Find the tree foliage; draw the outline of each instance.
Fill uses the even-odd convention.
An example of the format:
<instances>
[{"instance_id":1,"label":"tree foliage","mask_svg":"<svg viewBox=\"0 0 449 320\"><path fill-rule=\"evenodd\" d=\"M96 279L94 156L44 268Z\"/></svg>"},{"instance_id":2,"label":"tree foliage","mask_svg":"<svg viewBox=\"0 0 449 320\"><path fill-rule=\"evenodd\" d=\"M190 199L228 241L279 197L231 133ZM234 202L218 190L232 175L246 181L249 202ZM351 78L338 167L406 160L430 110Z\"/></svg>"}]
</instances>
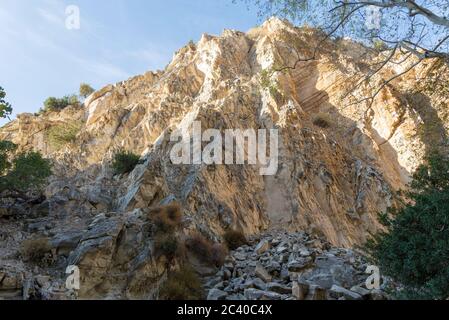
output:
<instances>
[{"instance_id":1,"label":"tree foliage","mask_svg":"<svg viewBox=\"0 0 449 320\"><path fill-rule=\"evenodd\" d=\"M396 79L410 72L425 60L432 58L437 58L448 64L449 60L449 2L445 0L377 0L370 1L360 0L349 1L345 0L232 0L243 1L256 6L261 17L275 15L287 18L299 25L308 25L321 31L322 36L317 43L312 53L303 54L296 47L292 46L298 57L293 65L283 66L275 71L283 71L287 69L295 69L305 62L318 59L327 40L341 38L350 38L372 48L374 53L381 53L374 57L367 57L363 64L366 69L360 79L355 79L345 96L348 97L360 87L365 85L373 94L356 101L352 104L367 104L365 115L371 110L375 99L385 87ZM375 85L371 85L371 79L388 65L395 65L395 74Z\"/></svg>"},{"instance_id":2,"label":"tree foliage","mask_svg":"<svg viewBox=\"0 0 449 320\"><path fill-rule=\"evenodd\" d=\"M39 152L25 152L17 154L16 155L17 145L9 141L0 140L0 192L12 192L18 195L24 196L24 194L30 191L37 191L44 185L51 173L51 164L48 159L44 159ZM9 115L13 109L10 104L2 100L2 103L10 108ZM6 113L0 113L0 117L6 117ZM3 91L2 97L5 96Z\"/></svg>"},{"instance_id":3,"label":"tree foliage","mask_svg":"<svg viewBox=\"0 0 449 320\"><path fill-rule=\"evenodd\" d=\"M81 83L80 86L79 90L79 94L82 98L86 98L91 95L91 94L95 92L95 88L94 90L90 85L85 83Z\"/></svg>"},{"instance_id":4,"label":"tree foliage","mask_svg":"<svg viewBox=\"0 0 449 320\"><path fill-rule=\"evenodd\" d=\"M0 177L0 192L11 191L21 194L23 194L29 191L39 191L39 189L43 187L51 173L51 164L48 159L44 159L40 153L36 152L19 153L16 157L6 164L7 169L2 172L3 176ZM3 159L3 153L1 157Z\"/></svg>"},{"instance_id":5,"label":"tree foliage","mask_svg":"<svg viewBox=\"0 0 449 320\"><path fill-rule=\"evenodd\" d=\"M10 116L12 112L12 108L11 104L6 101L5 100L6 94L3 88L0 85L0 118L6 118Z\"/></svg>"},{"instance_id":6,"label":"tree foliage","mask_svg":"<svg viewBox=\"0 0 449 320\"><path fill-rule=\"evenodd\" d=\"M43 112L52 111L60 111L69 106L76 106L80 104L78 97L75 95L67 95L61 98L50 97L44 101L44 107L42 110Z\"/></svg>"},{"instance_id":7,"label":"tree foliage","mask_svg":"<svg viewBox=\"0 0 449 320\"><path fill-rule=\"evenodd\" d=\"M255 4L261 16L276 15L288 18L301 25L306 24L320 29L330 36L349 37L357 41L374 44L375 41L380 40L392 47L397 46L404 50L423 57L449 57L449 4L447 0L375 0L371 1L357 0L352 1L342 0L245 0L246 2Z\"/></svg>"},{"instance_id":8,"label":"tree foliage","mask_svg":"<svg viewBox=\"0 0 449 320\"><path fill-rule=\"evenodd\" d=\"M368 254L380 268L383 274L390 276L405 286L405 290L400 293L399 297L406 298L429 299L445 299L449 297L449 161L437 153L432 153L428 158L426 164L422 166L415 172L411 185L411 190L406 193L407 200L403 206L382 215L382 220L387 230L376 235L368 243L366 247Z\"/></svg>"}]
</instances>

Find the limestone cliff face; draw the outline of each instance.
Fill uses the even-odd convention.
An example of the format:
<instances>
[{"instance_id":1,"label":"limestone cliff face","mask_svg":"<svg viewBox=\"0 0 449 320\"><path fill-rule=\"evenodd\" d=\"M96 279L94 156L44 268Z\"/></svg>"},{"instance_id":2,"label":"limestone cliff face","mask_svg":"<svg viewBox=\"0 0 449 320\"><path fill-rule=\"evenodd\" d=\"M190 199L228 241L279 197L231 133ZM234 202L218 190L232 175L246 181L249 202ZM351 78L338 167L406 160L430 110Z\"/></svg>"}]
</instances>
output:
<instances>
[{"instance_id":1,"label":"limestone cliff face","mask_svg":"<svg viewBox=\"0 0 449 320\"><path fill-rule=\"evenodd\" d=\"M24 149L37 149L55 160L56 172L47 191L48 196L65 196L73 206L87 214L111 212L120 215L175 200L182 204L186 217L186 231L200 230L219 240L226 227L238 228L250 236L272 227L303 230L325 236L331 244L348 247L362 243L369 234L378 230L377 213L386 209L393 201L392 191L405 187L410 173L419 165L430 144L421 133L428 107L436 117L443 118L444 109L433 109L436 99L440 105L447 106L447 100L436 97L418 97L405 94L430 67L426 65L387 86L376 99L367 119L364 104L354 104L343 95L364 72L363 59L369 59L375 54L361 46L344 40L322 44L323 52L317 60L299 63L296 68L287 68L282 72L274 72L280 66L293 66L298 55L309 56L320 39L315 31L297 28L278 19L272 19L247 33L227 30L220 36L204 35L197 44L190 44L177 52L164 71L147 73L99 90L89 97L82 108L71 108L62 112L40 116L24 115L2 128L0 136L16 142ZM191 131L192 121L200 121L203 129L279 129L279 170L275 176L260 176L257 166L241 165L173 165L168 157L175 142L170 142L170 133L178 130ZM59 150L52 150L46 140L46 132L52 125L74 121L84 122L75 142ZM112 154L122 148L142 155L143 161L126 177L113 177L109 164ZM324 128L314 125L312 119L322 113L330 114L331 126ZM384 73L373 78L376 82L387 73L397 73L396 66L388 66ZM442 123L437 133L443 142L447 130L447 123ZM356 95L363 97L368 91L359 90Z\"/></svg>"}]
</instances>

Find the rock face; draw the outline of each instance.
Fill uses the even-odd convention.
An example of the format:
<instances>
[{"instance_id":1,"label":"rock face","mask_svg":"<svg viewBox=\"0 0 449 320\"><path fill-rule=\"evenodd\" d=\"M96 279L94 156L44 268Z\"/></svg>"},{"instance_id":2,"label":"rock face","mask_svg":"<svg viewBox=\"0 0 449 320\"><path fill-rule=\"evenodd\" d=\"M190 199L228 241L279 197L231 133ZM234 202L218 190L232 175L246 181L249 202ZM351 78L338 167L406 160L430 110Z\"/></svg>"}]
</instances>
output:
<instances>
[{"instance_id":1,"label":"rock face","mask_svg":"<svg viewBox=\"0 0 449 320\"><path fill-rule=\"evenodd\" d=\"M333 246L348 248L364 242L369 234L380 229L376 215L394 202L393 191L405 187L411 171L419 165L430 144L445 141L448 123L438 121L438 128L427 126L434 118L447 119L447 96L410 94L416 83L433 66L425 64L386 87L374 102L367 118L365 106L344 98L345 93L364 72L363 59L371 59L375 53L349 41L326 42L318 59L300 64L297 68L277 73L277 66L293 66L297 55L309 56L320 39L318 32L306 28L300 29L278 19L273 19L246 33L227 30L220 36L204 35L197 44L190 44L178 51L164 71L147 73L104 88L92 94L82 106L42 115L25 114L0 129L0 138L16 142L21 150L37 150L54 160L54 174L45 192L47 200L38 206L22 204L0 208L0 266L16 266L18 280L22 277L34 286L36 272L16 258L22 241L33 236L49 237L57 261L55 277L63 278L66 265L73 263L80 265L85 286L79 293L81 298L100 297L156 297L158 284L165 277L166 267L163 262L155 261L151 250L152 236L144 231L148 224L143 217L148 208L176 201L182 205L184 234L198 231L219 242L226 229L238 229L250 237L272 228L293 231L301 230L324 239ZM277 129L279 133L279 165L275 176L261 176L257 165L179 165L171 163L170 154L176 142L170 140L171 133L192 133L194 120L204 129ZM282 277L314 268L310 276L315 287L307 287L308 293L320 297L330 284L346 288L355 281L341 282L323 271L339 266L339 260L332 256L311 256L307 246L293 255L290 247L261 243L256 250L261 256L276 249L279 260L263 266L261 273L279 271ZM142 155L140 163L130 174L114 177L110 164L111 157L120 148ZM52 127L69 125L76 122L82 125L73 142L57 148L47 138ZM271 284L268 296L264 285L255 280L241 294L248 298L283 298L287 289L277 283ZM313 120L323 114L329 114L330 121L324 126ZM294 283L293 289L300 295L306 288ZM387 66L387 73L397 73L397 66ZM212 291L210 297L222 298L221 291ZM365 96L369 93L362 90L354 95ZM137 294L138 283L146 283ZM38 275L47 272L43 268L36 270ZM427 140L430 134L438 139Z\"/></svg>"}]
</instances>

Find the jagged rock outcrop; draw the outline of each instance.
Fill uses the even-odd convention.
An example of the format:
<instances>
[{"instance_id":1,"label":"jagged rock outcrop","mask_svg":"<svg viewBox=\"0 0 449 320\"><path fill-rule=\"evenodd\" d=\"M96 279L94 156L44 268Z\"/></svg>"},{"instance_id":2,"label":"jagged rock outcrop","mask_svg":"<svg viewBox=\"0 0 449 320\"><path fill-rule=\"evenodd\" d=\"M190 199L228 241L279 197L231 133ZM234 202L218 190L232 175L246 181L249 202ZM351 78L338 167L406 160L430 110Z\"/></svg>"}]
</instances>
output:
<instances>
[{"instance_id":1,"label":"jagged rock outcrop","mask_svg":"<svg viewBox=\"0 0 449 320\"><path fill-rule=\"evenodd\" d=\"M54 174L46 191L47 201L39 211L20 204L15 216L10 209L0 210L0 235L8 239L0 244L1 265L15 264L21 240L37 234L49 237L60 264L55 267L59 273L69 263L77 263L88 271L82 280L88 284L80 293L82 297L134 297L133 283L147 282L147 297L156 297L158 284L166 270L163 264L154 260L151 251L152 237L143 231L145 224L141 214L151 207L176 201L182 205L184 212L183 226L186 234L198 231L219 242L226 229L237 229L250 236L274 227L293 231L302 230L325 239L333 246L350 247L363 242L381 227L376 215L394 202L394 191L405 187L411 173L421 162L431 144L445 145L449 121L439 120L437 128L427 125L436 119L447 119L448 96L418 93L412 90L432 67L429 62L387 86L375 100L367 116L365 104L354 104L343 96L366 71L363 63L379 54L346 40L324 42L318 59L302 63L283 72L275 72L279 66L293 66L298 53L305 56L312 53L320 35L315 30L295 27L278 19L271 19L261 26L246 33L228 30L219 36L204 35L197 44L190 44L178 51L165 70L147 73L104 88L91 95L81 106L41 115L23 114L0 130L0 138L18 143L21 150L37 149L54 160ZM170 153L175 143L169 139L172 132L191 133L193 121L200 121L202 129L279 129L279 166L275 176L261 176L257 165L176 165L171 162ZM143 156L138 166L128 175L114 176L110 166L111 156L119 149L130 150ZM56 148L47 141L50 127L73 123L83 123L75 140L62 148ZM329 115L330 123L325 127L314 124L314 119L322 113ZM27 267L21 261L17 277L26 277ZM370 95L366 88L354 92L355 98ZM391 65L383 73L397 73L399 67ZM379 81L386 74L377 74L372 81ZM437 138L429 141L429 134Z\"/></svg>"}]
</instances>

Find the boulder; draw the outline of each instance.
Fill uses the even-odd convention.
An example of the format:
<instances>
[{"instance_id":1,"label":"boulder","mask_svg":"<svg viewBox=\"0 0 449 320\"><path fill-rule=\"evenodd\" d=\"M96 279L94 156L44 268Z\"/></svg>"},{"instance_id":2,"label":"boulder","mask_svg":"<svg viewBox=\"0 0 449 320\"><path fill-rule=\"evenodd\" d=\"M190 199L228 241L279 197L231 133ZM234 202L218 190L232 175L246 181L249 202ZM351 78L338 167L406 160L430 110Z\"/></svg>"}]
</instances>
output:
<instances>
[{"instance_id":1,"label":"boulder","mask_svg":"<svg viewBox=\"0 0 449 320\"><path fill-rule=\"evenodd\" d=\"M361 286L353 286L350 290L350 291L355 292L362 296L364 298L368 298L370 294L370 291L366 289Z\"/></svg>"},{"instance_id":2,"label":"boulder","mask_svg":"<svg viewBox=\"0 0 449 320\"><path fill-rule=\"evenodd\" d=\"M262 280L266 282L270 282L272 279L272 277L262 265L258 263L256 266L255 271L255 275L258 277Z\"/></svg>"},{"instance_id":3,"label":"boulder","mask_svg":"<svg viewBox=\"0 0 449 320\"><path fill-rule=\"evenodd\" d=\"M221 290L217 289L211 289L208 294L207 299L208 300L214 300L212 301L220 300L224 300L227 298L228 294L225 292Z\"/></svg>"},{"instance_id":4,"label":"boulder","mask_svg":"<svg viewBox=\"0 0 449 320\"><path fill-rule=\"evenodd\" d=\"M293 260L288 263L288 270L291 272L300 272L311 267L313 265L313 261L311 257L303 257L305 258L300 258Z\"/></svg>"},{"instance_id":5,"label":"boulder","mask_svg":"<svg viewBox=\"0 0 449 320\"><path fill-rule=\"evenodd\" d=\"M261 255L270 249L270 244L267 240L263 240L254 248L256 254Z\"/></svg>"},{"instance_id":6,"label":"boulder","mask_svg":"<svg viewBox=\"0 0 449 320\"><path fill-rule=\"evenodd\" d=\"M330 297L338 300L343 297L347 300L362 300L362 295L359 294L353 291L348 290L342 287L335 285L331 287L331 288L328 292L328 293Z\"/></svg>"},{"instance_id":7,"label":"boulder","mask_svg":"<svg viewBox=\"0 0 449 320\"><path fill-rule=\"evenodd\" d=\"M291 294L292 292L292 288L275 282L271 282L266 285L266 290L271 292L275 292L281 294Z\"/></svg>"},{"instance_id":8,"label":"boulder","mask_svg":"<svg viewBox=\"0 0 449 320\"><path fill-rule=\"evenodd\" d=\"M316 285L310 285L309 288L308 294L306 298L306 300L327 300L326 289Z\"/></svg>"},{"instance_id":9,"label":"boulder","mask_svg":"<svg viewBox=\"0 0 449 320\"><path fill-rule=\"evenodd\" d=\"M247 289L244 291L244 295L246 299L251 300L280 300L282 299L282 295L278 294L278 293L260 290L250 288L252 289Z\"/></svg>"},{"instance_id":10,"label":"boulder","mask_svg":"<svg viewBox=\"0 0 449 320\"><path fill-rule=\"evenodd\" d=\"M300 283L296 281L293 282L292 291L292 296L297 300L305 300L308 294L309 290L309 285L304 283Z\"/></svg>"}]
</instances>

